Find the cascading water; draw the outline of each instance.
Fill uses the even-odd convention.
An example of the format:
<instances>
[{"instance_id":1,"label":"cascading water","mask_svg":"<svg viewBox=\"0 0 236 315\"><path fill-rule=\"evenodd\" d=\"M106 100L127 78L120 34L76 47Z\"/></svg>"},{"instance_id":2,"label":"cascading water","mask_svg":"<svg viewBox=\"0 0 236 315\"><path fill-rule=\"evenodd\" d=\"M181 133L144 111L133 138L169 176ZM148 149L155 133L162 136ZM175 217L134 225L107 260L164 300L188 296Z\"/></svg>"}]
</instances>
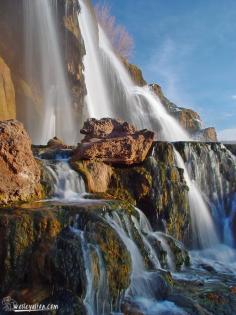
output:
<instances>
[{"instance_id":1,"label":"cascading water","mask_svg":"<svg viewBox=\"0 0 236 315\"><path fill-rule=\"evenodd\" d=\"M134 85L127 71L122 63L113 50L102 28L97 25L94 17L84 0L79 0L81 11L78 17L82 35L85 43L87 55L85 58L85 79L88 93L87 100L87 104L90 112L97 118L109 116L126 120L131 122L139 128L148 128L157 132L158 139L162 140L171 141L190 140L186 133L172 117L168 114L158 98L148 87L139 87ZM179 166L184 169L185 177L186 181L189 186L189 197L194 234L197 238L197 243L202 247L208 247L213 245L219 243L211 215L203 198L200 190L190 178L181 156L176 153L177 162ZM106 101L97 105L98 94L102 94ZM99 73L99 76L93 75L95 60L97 65L96 69ZM98 81L102 88L94 89Z\"/></svg>"},{"instance_id":2,"label":"cascading water","mask_svg":"<svg viewBox=\"0 0 236 315\"><path fill-rule=\"evenodd\" d=\"M29 0L23 0L24 7L25 33L25 63L27 80L33 83L38 96L34 101L36 109L31 103L25 104L25 108L21 110L20 119L24 124L31 136L33 143L38 144L45 144L47 141L55 136L62 138L67 144L73 144L78 136L76 132L77 128L73 116L72 102L70 96L62 58L57 29L57 23L55 14L56 10L57 0L39 0L35 1Z\"/></svg>"},{"instance_id":3,"label":"cascading water","mask_svg":"<svg viewBox=\"0 0 236 315\"><path fill-rule=\"evenodd\" d=\"M236 194L235 189L236 185L235 181L236 175L236 158L232 154L224 145L217 143L208 144L194 143L188 142L190 143L180 144L180 151L185 161L185 166L190 178L194 181L196 186L204 193L203 196L208 206L216 224L222 240L226 244L230 246L235 246L232 234L232 220L236 212ZM178 144L176 144L177 150L178 148Z\"/></svg>"},{"instance_id":4,"label":"cascading water","mask_svg":"<svg viewBox=\"0 0 236 315\"><path fill-rule=\"evenodd\" d=\"M100 26L97 27L97 23L89 8L84 0L79 0L81 11L78 17L81 32L85 42L86 54L84 61L85 68L84 72L87 90L87 103L89 115L96 118L108 117L119 118L131 122L139 129L148 128L158 133L158 139L170 141L185 140L189 140L188 135L170 115L166 111L157 96L147 87L142 88L134 85L126 69L114 52L104 32Z\"/></svg>"},{"instance_id":5,"label":"cascading water","mask_svg":"<svg viewBox=\"0 0 236 315\"><path fill-rule=\"evenodd\" d=\"M176 161L177 166L184 170L184 177L187 184L189 188L189 199L191 215L192 228L194 236L194 239L201 248L207 248L212 247L219 243L219 241L214 223L208 208L195 182L190 178L182 158L178 151L174 150Z\"/></svg>"},{"instance_id":6,"label":"cascading water","mask_svg":"<svg viewBox=\"0 0 236 315\"><path fill-rule=\"evenodd\" d=\"M102 215L100 214L98 220L102 220L107 226L106 229L111 228L113 232L120 238L130 255L132 264L132 271L129 288L124 292L120 292L116 302L110 298L107 269L101 250L100 246L89 237L88 228L84 224L83 215L77 217L76 223L70 230L79 237L82 249L87 286L84 301L88 314L93 315L121 314L121 304L126 303L134 303L138 309L146 315L160 314L172 313L170 314L182 315L187 314L173 303L162 298L166 294L159 290L159 285L164 284L159 272L166 273L161 269L161 262L159 261L157 248L162 247L162 243L157 242L156 249L152 242L148 240L150 236L153 239L154 234L146 217L140 210L134 209L133 215L131 216L118 210L113 212L104 210ZM98 266L97 279L94 274L94 264ZM162 289L166 290L164 285Z\"/></svg>"},{"instance_id":7,"label":"cascading water","mask_svg":"<svg viewBox=\"0 0 236 315\"><path fill-rule=\"evenodd\" d=\"M77 202L82 200L82 196L86 191L85 184L83 179L81 175L79 175L76 171L72 170L67 160L54 160L56 161L49 160L45 160L44 163L45 169L47 173L48 178L50 178L49 182L51 183L52 189L51 196L52 194L52 199L57 200L66 201L68 202L73 201Z\"/></svg>"}]
</instances>

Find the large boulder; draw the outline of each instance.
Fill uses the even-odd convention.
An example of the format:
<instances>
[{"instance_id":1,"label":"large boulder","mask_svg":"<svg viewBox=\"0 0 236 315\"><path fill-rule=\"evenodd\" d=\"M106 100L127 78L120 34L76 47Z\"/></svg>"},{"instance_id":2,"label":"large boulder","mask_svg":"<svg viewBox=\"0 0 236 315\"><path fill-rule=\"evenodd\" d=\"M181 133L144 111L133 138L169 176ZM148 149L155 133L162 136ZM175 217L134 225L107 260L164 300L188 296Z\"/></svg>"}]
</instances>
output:
<instances>
[{"instance_id":1,"label":"large boulder","mask_svg":"<svg viewBox=\"0 0 236 315\"><path fill-rule=\"evenodd\" d=\"M82 130L81 133L85 134L85 137L81 144L79 144L72 157L72 161L81 160L98 160L114 164L124 164L128 165L142 162L146 157L153 143L154 137L154 133L150 131L146 130L137 131L134 127L126 122L119 121L108 118L104 118L100 120L90 119L86 121Z\"/></svg>"},{"instance_id":2,"label":"large boulder","mask_svg":"<svg viewBox=\"0 0 236 315\"><path fill-rule=\"evenodd\" d=\"M33 156L31 148L31 141L22 124L16 120L0 121L0 204L5 204L20 201L25 201L40 197L42 192L40 182L40 169L36 161Z\"/></svg>"}]
</instances>

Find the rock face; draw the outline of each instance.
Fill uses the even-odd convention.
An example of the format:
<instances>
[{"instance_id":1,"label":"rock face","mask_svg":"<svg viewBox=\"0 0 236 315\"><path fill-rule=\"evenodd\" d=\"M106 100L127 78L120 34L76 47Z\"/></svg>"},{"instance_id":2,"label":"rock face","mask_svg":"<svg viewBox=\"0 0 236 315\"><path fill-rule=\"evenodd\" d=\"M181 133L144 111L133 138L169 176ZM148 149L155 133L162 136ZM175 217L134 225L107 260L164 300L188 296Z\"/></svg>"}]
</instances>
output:
<instances>
[{"instance_id":1,"label":"rock face","mask_svg":"<svg viewBox=\"0 0 236 315\"><path fill-rule=\"evenodd\" d=\"M14 119L16 115L15 96L15 92L14 87L11 76L10 70L9 68L1 57L0 58L0 120Z\"/></svg>"},{"instance_id":2,"label":"rock face","mask_svg":"<svg viewBox=\"0 0 236 315\"><path fill-rule=\"evenodd\" d=\"M28 135L24 129L22 124L14 120L7 120L9 121L0 122L0 204L5 204L18 201L26 201L35 198L39 198L41 194L40 175L40 169L33 156L31 149L31 142Z\"/></svg>"},{"instance_id":3,"label":"rock face","mask_svg":"<svg viewBox=\"0 0 236 315\"><path fill-rule=\"evenodd\" d=\"M154 137L154 133L147 130L136 131L134 127L126 122L123 122L108 118L104 118L100 120L90 119L85 123L81 133L86 135L82 142L75 151L72 160L98 160L113 164L124 164L128 165L142 162L146 157L152 145Z\"/></svg>"}]
</instances>

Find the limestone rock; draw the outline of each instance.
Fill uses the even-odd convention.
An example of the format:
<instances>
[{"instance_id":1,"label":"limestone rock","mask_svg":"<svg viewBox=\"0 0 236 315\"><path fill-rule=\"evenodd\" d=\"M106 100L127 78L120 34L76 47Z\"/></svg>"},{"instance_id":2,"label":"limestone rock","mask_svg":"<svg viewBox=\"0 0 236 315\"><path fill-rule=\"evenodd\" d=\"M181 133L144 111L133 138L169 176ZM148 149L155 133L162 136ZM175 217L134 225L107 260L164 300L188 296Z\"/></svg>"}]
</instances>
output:
<instances>
[{"instance_id":1,"label":"limestone rock","mask_svg":"<svg viewBox=\"0 0 236 315\"><path fill-rule=\"evenodd\" d=\"M25 201L31 199L40 197L41 193L40 176L40 169L32 154L31 147L31 142L29 137L23 127L23 125L15 120L9 120L0 122L0 191L0 204L5 204L18 201Z\"/></svg>"},{"instance_id":2,"label":"limestone rock","mask_svg":"<svg viewBox=\"0 0 236 315\"><path fill-rule=\"evenodd\" d=\"M81 160L94 160L94 159L114 164L124 164L128 165L144 161L152 145L154 137L154 133L147 130L136 131L134 127L126 122L122 122L108 118L105 118L100 120L90 119L84 124L84 128L80 132L86 135L82 144L79 144L72 157L72 161Z\"/></svg>"},{"instance_id":3,"label":"limestone rock","mask_svg":"<svg viewBox=\"0 0 236 315\"><path fill-rule=\"evenodd\" d=\"M0 56L0 118L1 120L14 119L16 115L15 94L14 86L12 81L11 74L10 70L2 58Z\"/></svg>"}]
</instances>

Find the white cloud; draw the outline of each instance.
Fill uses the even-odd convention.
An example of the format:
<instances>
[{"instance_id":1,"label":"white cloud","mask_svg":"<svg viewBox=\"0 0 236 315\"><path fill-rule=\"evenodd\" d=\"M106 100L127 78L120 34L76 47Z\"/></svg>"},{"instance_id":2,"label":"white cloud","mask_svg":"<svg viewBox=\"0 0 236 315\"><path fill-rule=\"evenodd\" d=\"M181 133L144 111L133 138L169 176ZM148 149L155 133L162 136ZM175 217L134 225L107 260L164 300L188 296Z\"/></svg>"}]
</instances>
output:
<instances>
[{"instance_id":1,"label":"white cloud","mask_svg":"<svg viewBox=\"0 0 236 315\"><path fill-rule=\"evenodd\" d=\"M179 43L167 36L162 43L158 43L153 51L151 58L147 62L146 67L146 71L150 73L152 77L156 76L156 82L162 85L163 91L167 98L175 103L179 106L191 106L192 102L189 96L183 88L184 87L183 80L183 74L185 74L185 61L188 55L192 48L190 44Z\"/></svg>"},{"instance_id":2,"label":"white cloud","mask_svg":"<svg viewBox=\"0 0 236 315\"><path fill-rule=\"evenodd\" d=\"M236 141L236 128L227 128L229 129L224 129L218 132L218 139L222 141Z\"/></svg>"}]
</instances>

